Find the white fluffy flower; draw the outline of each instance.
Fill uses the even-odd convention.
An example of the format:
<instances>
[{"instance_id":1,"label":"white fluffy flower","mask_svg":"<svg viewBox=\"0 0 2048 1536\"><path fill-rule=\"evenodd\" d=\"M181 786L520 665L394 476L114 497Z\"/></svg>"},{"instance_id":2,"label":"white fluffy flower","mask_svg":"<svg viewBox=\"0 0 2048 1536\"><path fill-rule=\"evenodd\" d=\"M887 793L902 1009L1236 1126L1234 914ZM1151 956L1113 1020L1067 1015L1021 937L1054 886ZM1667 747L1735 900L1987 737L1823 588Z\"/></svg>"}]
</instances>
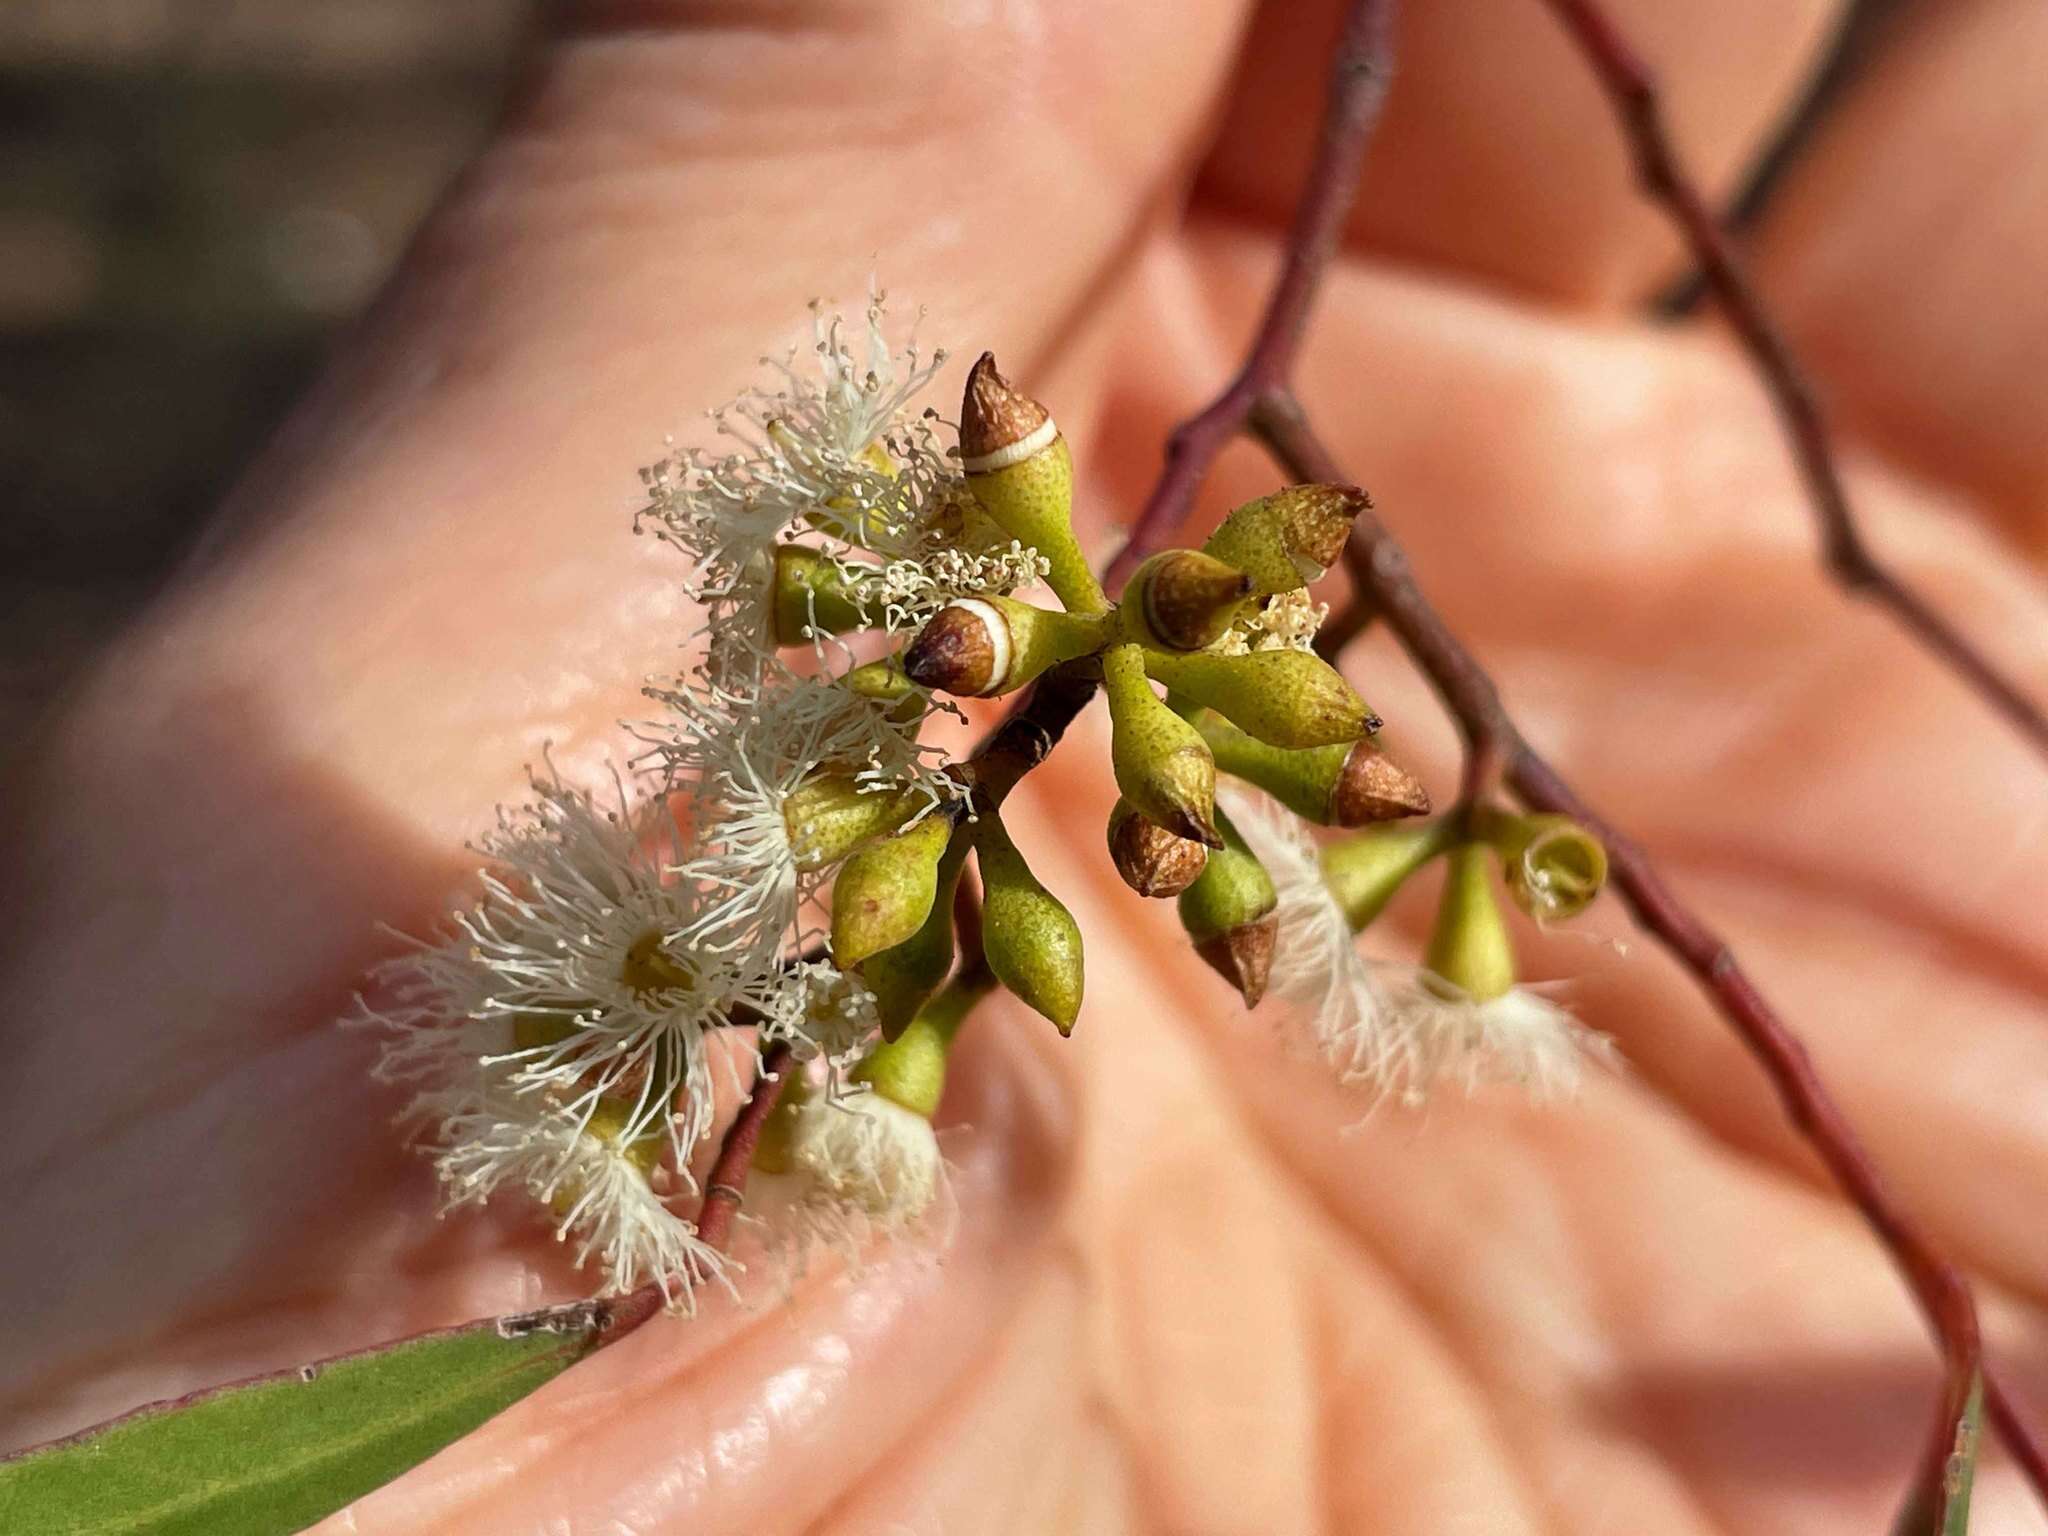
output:
<instances>
[{"instance_id":1,"label":"white fluffy flower","mask_svg":"<svg viewBox=\"0 0 2048 1536\"><path fill-rule=\"evenodd\" d=\"M575 1260L580 1267L597 1258L605 1294L627 1293L648 1282L657 1283L670 1310L694 1314L698 1288L717 1280L731 1290L727 1259L697 1237L695 1225L670 1211L650 1181L658 1175L660 1136L627 1137L624 1113L607 1107L588 1119L565 1111L542 1096L511 1091L503 1075L486 1072L475 1078L467 1095L451 1090L442 1128L445 1144L434 1160L444 1187L444 1209L483 1204L501 1189L517 1188L554 1211L556 1239L576 1244Z\"/></svg>"},{"instance_id":2,"label":"white fluffy flower","mask_svg":"<svg viewBox=\"0 0 2048 1536\"><path fill-rule=\"evenodd\" d=\"M871 1092L810 1099L799 1112L791 1135L790 1159L796 1175L809 1183L815 1197L859 1213L878 1226L893 1230L919 1222L931 1208L944 1181L943 1162L931 1122L880 1094Z\"/></svg>"},{"instance_id":3,"label":"white fluffy flower","mask_svg":"<svg viewBox=\"0 0 2048 1536\"><path fill-rule=\"evenodd\" d=\"M782 936L734 911L720 879L695 873L664 802L630 816L621 786L615 807L554 781L536 783L537 801L507 814L481 847L494 863L482 876L483 899L455 916L452 936L402 957L385 970L383 1006L363 1009L361 1018L387 1032L381 1074L434 1089L460 1082L479 1064L502 1070L508 1090L548 1097L577 1119L589 1117L602 1097L624 1097L632 1106L629 1135L667 1126L681 1161L710 1124L713 1094L706 1049L709 1032L745 1022L802 1039L803 997L783 969Z\"/></svg>"},{"instance_id":4,"label":"white fluffy flower","mask_svg":"<svg viewBox=\"0 0 2048 1536\"><path fill-rule=\"evenodd\" d=\"M1491 1081L1520 1084L1540 1099L1568 1097L1577 1090L1588 1061L1611 1067L1619 1060L1609 1037L1586 1028L1568 1011L1524 985L1482 1002L1465 996L1441 978L1419 969L1388 985L1387 1012L1414 1041L1426 1068L1425 1081L1453 1081L1470 1092Z\"/></svg>"},{"instance_id":5,"label":"white fluffy flower","mask_svg":"<svg viewBox=\"0 0 2048 1536\"><path fill-rule=\"evenodd\" d=\"M829 868L797 843L792 825L793 796L829 776L867 795L904 800L915 815L961 792L959 783L932 768L915 740L915 731L878 704L818 677L801 677L775 664L766 673L759 691L729 691L700 678L680 688L649 690L671 705L671 715L654 729L673 784L691 794L693 817L707 841L691 864L692 873L715 889L721 914L781 932L796 922L803 902L823 883Z\"/></svg>"},{"instance_id":6,"label":"white fluffy flower","mask_svg":"<svg viewBox=\"0 0 2048 1536\"><path fill-rule=\"evenodd\" d=\"M1347 919L1323 879L1317 846L1304 821L1266 795L1230 785L1219 791L1218 801L1274 881L1279 926L1268 992L1296 1012L1313 1045L1345 1083L1378 1092L1407 1092L1420 1087L1428 1063L1407 1020L1391 1011L1380 966L1362 954Z\"/></svg>"}]
</instances>

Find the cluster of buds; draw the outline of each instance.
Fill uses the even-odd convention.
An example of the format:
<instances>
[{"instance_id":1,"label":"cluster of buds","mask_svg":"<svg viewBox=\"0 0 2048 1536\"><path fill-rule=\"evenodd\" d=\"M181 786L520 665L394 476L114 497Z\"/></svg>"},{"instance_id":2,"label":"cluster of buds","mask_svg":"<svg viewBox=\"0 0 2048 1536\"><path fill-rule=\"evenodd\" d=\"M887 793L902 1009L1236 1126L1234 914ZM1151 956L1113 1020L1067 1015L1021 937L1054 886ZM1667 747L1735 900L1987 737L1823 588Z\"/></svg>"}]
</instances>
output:
<instances>
[{"instance_id":1,"label":"cluster of buds","mask_svg":"<svg viewBox=\"0 0 2048 1536\"><path fill-rule=\"evenodd\" d=\"M862 360L836 323L817 325L818 382L784 364L785 388L744 397L719 418L738 452L673 458L646 471L649 519L690 558L686 588L706 614L693 671L647 688L666 713L643 729L653 765L638 805L621 783L614 809L551 779L487 841L483 896L443 936L397 961L364 1018L387 1032L384 1074L417 1085L415 1107L453 1206L523 1190L617 1291L653 1279L679 1309L730 1266L671 1203L691 1196L714 1120L713 1041L780 1044L796 1069L755 1157L794 1238L903 1231L925 1220L945 1184L932 1123L954 1034L979 996L998 984L1069 1034L1086 990L1083 933L1069 909L1035 876L1001 814L1018 766L940 761L919 736L930 713L1048 679L1106 700L1117 801L1106 832L1111 864L1140 897L1174 898L1191 948L1252 1007L1270 990L1305 1006L1312 1033L1346 1077L1410 1089L1489 1060L1549 1087L1592 1039L1521 987L1487 863L1501 861L1511 899L1541 918L1567 917L1597 894L1605 870L1598 844L1570 824L1465 806L1432 821L1424 788L1378 747L1379 717L1310 644L1320 611L1305 590L1337 559L1367 498L1350 486L1302 485L1237 507L1201 546L1151 553L1113 600L1095 576L1073 527L1074 462L1053 416L981 357L967 378L955 452L909 404L940 359L895 370L873 309ZM1441 855L1451 870L1427 964L1402 985L1352 941L1415 871ZM1353 830L1320 850L1308 827ZM961 899L969 859L978 869L979 900ZM1019 595L1043 582L1057 607Z\"/></svg>"}]
</instances>

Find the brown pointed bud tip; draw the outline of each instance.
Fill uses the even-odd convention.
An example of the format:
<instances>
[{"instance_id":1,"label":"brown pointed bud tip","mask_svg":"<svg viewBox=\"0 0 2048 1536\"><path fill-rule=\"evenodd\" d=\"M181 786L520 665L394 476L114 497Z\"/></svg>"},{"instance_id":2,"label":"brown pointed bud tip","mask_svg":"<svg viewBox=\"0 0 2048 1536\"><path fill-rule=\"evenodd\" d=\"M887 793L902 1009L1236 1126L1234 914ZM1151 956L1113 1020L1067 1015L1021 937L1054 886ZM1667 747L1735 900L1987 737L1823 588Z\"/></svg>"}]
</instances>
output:
<instances>
[{"instance_id":1,"label":"brown pointed bud tip","mask_svg":"<svg viewBox=\"0 0 2048 1536\"><path fill-rule=\"evenodd\" d=\"M1198 955L1240 993L1247 1009L1255 1007L1265 994L1275 956L1278 928L1278 916L1269 915L1217 935L1195 946Z\"/></svg>"},{"instance_id":2,"label":"brown pointed bud tip","mask_svg":"<svg viewBox=\"0 0 2048 1536\"><path fill-rule=\"evenodd\" d=\"M960 696L978 696L997 686L1010 670L1011 648L1008 624L997 609L977 599L962 599L943 608L929 620L903 656L904 672L917 684Z\"/></svg>"},{"instance_id":3,"label":"brown pointed bud tip","mask_svg":"<svg viewBox=\"0 0 2048 1536\"><path fill-rule=\"evenodd\" d=\"M1427 791L1419 781L1367 741L1361 740L1350 749L1331 792L1332 824L1349 828L1429 813L1432 804Z\"/></svg>"},{"instance_id":4,"label":"brown pointed bud tip","mask_svg":"<svg viewBox=\"0 0 2048 1536\"><path fill-rule=\"evenodd\" d=\"M1192 841L1211 849L1219 849L1225 846L1224 839L1212 819L1204 818L1196 808L1176 808L1171 818L1161 829L1186 840Z\"/></svg>"},{"instance_id":5,"label":"brown pointed bud tip","mask_svg":"<svg viewBox=\"0 0 2048 1536\"><path fill-rule=\"evenodd\" d=\"M1141 571L1137 581L1144 623L1161 642L1174 649L1193 652L1213 644L1227 631L1256 584L1251 576L1207 554L1194 550L1173 550L1153 558Z\"/></svg>"},{"instance_id":6,"label":"brown pointed bud tip","mask_svg":"<svg viewBox=\"0 0 2048 1536\"><path fill-rule=\"evenodd\" d=\"M1176 897L1199 877L1208 861L1208 849L1202 842L1178 835L1125 806L1120 806L1110 825L1109 846L1113 864L1122 879L1135 893L1148 898Z\"/></svg>"},{"instance_id":7,"label":"brown pointed bud tip","mask_svg":"<svg viewBox=\"0 0 2048 1536\"><path fill-rule=\"evenodd\" d=\"M1046 407L1016 389L998 371L992 352L984 352L971 369L964 392L959 441L964 467L971 474L992 472L1032 456L1053 441L1058 429Z\"/></svg>"},{"instance_id":8,"label":"brown pointed bud tip","mask_svg":"<svg viewBox=\"0 0 2048 1536\"><path fill-rule=\"evenodd\" d=\"M1293 553L1326 569L1338 562L1358 514L1371 508L1370 498L1358 487L1342 485L1314 485L1297 488L1293 505L1289 507L1288 530Z\"/></svg>"}]
</instances>

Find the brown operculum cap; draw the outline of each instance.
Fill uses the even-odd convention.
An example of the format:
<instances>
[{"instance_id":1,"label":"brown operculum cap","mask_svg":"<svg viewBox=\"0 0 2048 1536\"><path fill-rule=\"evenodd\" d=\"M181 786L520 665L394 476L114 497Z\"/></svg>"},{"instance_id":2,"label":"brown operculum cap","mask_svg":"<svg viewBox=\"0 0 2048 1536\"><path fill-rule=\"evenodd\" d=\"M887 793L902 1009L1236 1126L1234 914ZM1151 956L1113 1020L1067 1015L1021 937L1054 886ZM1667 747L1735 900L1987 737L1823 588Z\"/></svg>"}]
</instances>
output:
<instances>
[{"instance_id":1,"label":"brown operculum cap","mask_svg":"<svg viewBox=\"0 0 2048 1536\"><path fill-rule=\"evenodd\" d=\"M1363 738L1351 748L1331 792L1331 822L1338 827L1353 827L1428 813L1432 802L1423 784Z\"/></svg>"},{"instance_id":2,"label":"brown operculum cap","mask_svg":"<svg viewBox=\"0 0 2048 1536\"><path fill-rule=\"evenodd\" d=\"M1051 415L1041 404L1014 388L998 370L992 352L984 352L970 371L964 392L960 430L960 454L971 461L1012 446L1040 428Z\"/></svg>"},{"instance_id":3,"label":"brown operculum cap","mask_svg":"<svg viewBox=\"0 0 2048 1536\"><path fill-rule=\"evenodd\" d=\"M903 656L904 672L919 685L962 696L978 696L996 683L997 642L984 618L970 608L951 604L932 617Z\"/></svg>"},{"instance_id":4,"label":"brown operculum cap","mask_svg":"<svg viewBox=\"0 0 2048 1536\"><path fill-rule=\"evenodd\" d=\"M1255 1007L1266 991L1274 958L1279 924L1277 915L1269 915L1228 930L1196 945L1197 954L1240 993L1247 1008Z\"/></svg>"},{"instance_id":5,"label":"brown operculum cap","mask_svg":"<svg viewBox=\"0 0 2048 1536\"><path fill-rule=\"evenodd\" d=\"M1162 643L1186 652L1205 648L1222 637L1255 584L1251 576L1198 550L1179 550L1161 557L1149 570L1142 594L1145 622Z\"/></svg>"},{"instance_id":6,"label":"brown operculum cap","mask_svg":"<svg viewBox=\"0 0 2048 1536\"><path fill-rule=\"evenodd\" d=\"M1358 487L1339 485L1305 485L1292 491L1287 528L1290 553L1326 569L1338 561L1358 515L1372 506L1370 497Z\"/></svg>"},{"instance_id":7,"label":"brown operculum cap","mask_svg":"<svg viewBox=\"0 0 2048 1536\"><path fill-rule=\"evenodd\" d=\"M1177 835L1135 811L1129 811L1113 824L1109 839L1112 862L1125 883L1140 896L1165 899L1179 895L1198 878L1207 864L1208 850L1203 843Z\"/></svg>"}]
</instances>

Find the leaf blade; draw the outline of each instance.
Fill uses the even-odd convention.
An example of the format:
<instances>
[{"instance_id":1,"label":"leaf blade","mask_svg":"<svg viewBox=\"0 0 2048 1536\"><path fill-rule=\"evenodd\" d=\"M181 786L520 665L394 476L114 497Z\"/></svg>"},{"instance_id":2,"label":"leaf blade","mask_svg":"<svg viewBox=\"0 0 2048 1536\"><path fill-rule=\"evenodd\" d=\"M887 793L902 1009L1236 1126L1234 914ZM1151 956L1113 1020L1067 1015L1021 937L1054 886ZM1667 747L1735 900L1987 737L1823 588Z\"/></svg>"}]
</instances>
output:
<instances>
[{"instance_id":1,"label":"leaf blade","mask_svg":"<svg viewBox=\"0 0 2048 1536\"><path fill-rule=\"evenodd\" d=\"M147 1407L72 1437L0 1461L0 1529L100 1536L264 1536L295 1532L417 1465L583 1358L599 1344L606 1312L588 1304L435 1331L317 1364Z\"/></svg>"}]
</instances>

